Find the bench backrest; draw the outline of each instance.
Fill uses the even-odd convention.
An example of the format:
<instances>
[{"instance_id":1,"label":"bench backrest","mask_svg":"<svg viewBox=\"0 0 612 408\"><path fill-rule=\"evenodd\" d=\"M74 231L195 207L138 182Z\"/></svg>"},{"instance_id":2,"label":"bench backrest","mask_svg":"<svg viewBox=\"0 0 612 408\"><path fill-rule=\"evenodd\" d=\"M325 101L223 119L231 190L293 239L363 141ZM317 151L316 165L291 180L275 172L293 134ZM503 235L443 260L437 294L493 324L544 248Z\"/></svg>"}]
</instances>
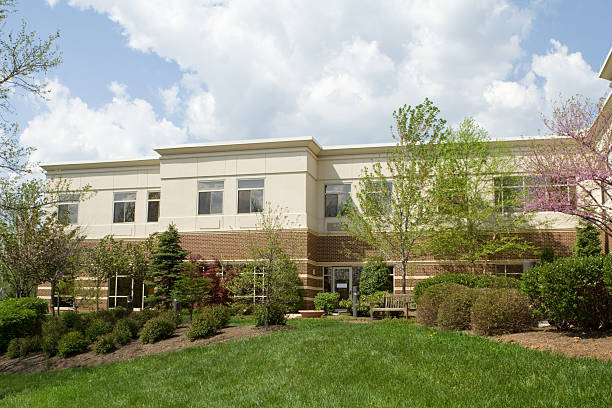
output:
<instances>
[{"instance_id":1,"label":"bench backrest","mask_svg":"<svg viewBox=\"0 0 612 408\"><path fill-rule=\"evenodd\" d=\"M412 295L404 294L383 294L383 303L385 308L402 308L406 306L407 303L410 308L414 302Z\"/></svg>"}]
</instances>

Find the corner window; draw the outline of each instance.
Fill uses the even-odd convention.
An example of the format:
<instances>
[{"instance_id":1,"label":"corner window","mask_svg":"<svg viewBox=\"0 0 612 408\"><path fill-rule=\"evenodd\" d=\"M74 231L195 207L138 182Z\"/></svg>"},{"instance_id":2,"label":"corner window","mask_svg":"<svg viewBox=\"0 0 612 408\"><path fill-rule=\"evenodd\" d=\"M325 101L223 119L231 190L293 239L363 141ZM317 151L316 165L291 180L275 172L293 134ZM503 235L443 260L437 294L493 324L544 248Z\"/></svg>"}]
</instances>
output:
<instances>
[{"instance_id":1,"label":"corner window","mask_svg":"<svg viewBox=\"0 0 612 408\"><path fill-rule=\"evenodd\" d=\"M223 210L223 197L224 181L200 181L198 184L198 214L222 214Z\"/></svg>"},{"instance_id":2,"label":"corner window","mask_svg":"<svg viewBox=\"0 0 612 408\"><path fill-rule=\"evenodd\" d=\"M331 184L325 186L325 217L337 217L344 207L349 203L350 198L351 184Z\"/></svg>"},{"instance_id":3,"label":"corner window","mask_svg":"<svg viewBox=\"0 0 612 408\"><path fill-rule=\"evenodd\" d=\"M58 199L59 203L58 208L58 219L66 221L70 224L77 224L78 218L78 204L79 198L78 194L60 194Z\"/></svg>"},{"instance_id":4,"label":"corner window","mask_svg":"<svg viewBox=\"0 0 612 408\"><path fill-rule=\"evenodd\" d=\"M147 213L147 222L158 222L159 217L160 199L160 192L148 192Z\"/></svg>"},{"instance_id":5,"label":"corner window","mask_svg":"<svg viewBox=\"0 0 612 408\"><path fill-rule=\"evenodd\" d=\"M246 180L238 180L238 213L254 213L263 211L263 203L264 179L248 179Z\"/></svg>"},{"instance_id":6,"label":"corner window","mask_svg":"<svg viewBox=\"0 0 612 408\"><path fill-rule=\"evenodd\" d=\"M135 210L136 192L114 192L114 203L113 222L115 223L134 222L135 214Z\"/></svg>"},{"instance_id":7,"label":"corner window","mask_svg":"<svg viewBox=\"0 0 612 408\"><path fill-rule=\"evenodd\" d=\"M120 306L122 307L140 309L145 306L147 296L153 293L153 287L147 285L141 281L135 280L127 276L116 275L108 280L108 308L114 308Z\"/></svg>"}]
</instances>

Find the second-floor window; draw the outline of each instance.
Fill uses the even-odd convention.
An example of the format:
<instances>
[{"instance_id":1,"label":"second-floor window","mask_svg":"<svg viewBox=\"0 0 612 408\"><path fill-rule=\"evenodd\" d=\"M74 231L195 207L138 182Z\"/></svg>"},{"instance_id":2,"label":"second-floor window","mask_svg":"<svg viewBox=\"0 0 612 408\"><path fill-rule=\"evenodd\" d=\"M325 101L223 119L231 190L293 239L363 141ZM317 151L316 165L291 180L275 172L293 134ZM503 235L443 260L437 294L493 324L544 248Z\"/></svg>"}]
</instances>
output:
<instances>
[{"instance_id":1,"label":"second-floor window","mask_svg":"<svg viewBox=\"0 0 612 408\"><path fill-rule=\"evenodd\" d=\"M248 213L263 212L263 203L264 181L263 179L245 179L243 180L238 180L238 213Z\"/></svg>"},{"instance_id":2,"label":"second-floor window","mask_svg":"<svg viewBox=\"0 0 612 408\"><path fill-rule=\"evenodd\" d=\"M512 176L503 176L494 178L494 188L495 204L502 213L509 214L519 211L525 211L527 204L527 200L537 200L545 198L557 202L561 205L575 205L576 197L575 199L576 191L575 186L566 179L560 180L554 180L544 177Z\"/></svg>"},{"instance_id":3,"label":"second-floor window","mask_svg":"<svg viewBox=\"0 0 612 408\"><path fill-rule=\"evenodd\" d=\"M113 218L113 222L115 223L134 222L135 216L135 210L136 192L114 192Z\"/></svg>"},{"instance_id":4,"label":"second-floor window","mask_svg":"<svg viewBox=\"0 0 612 408\"><path fill-rule=\"evenodd\" d=\"M160 198L160 192L148 192L147 213L147 222L157 222L159 218Z\"/></svg>"},{"instance_id":5,"label":"second-floor window","mask_svg":"<svg viewBox=\"0 0 612 408\"><path fill-rule=\"evenodd\" d=\"M58 201L59 201L58 208L58 218L66 221L70 224L77 224L78 218L78 204L79 198L78 194L60 194Z\"/></svg>"},{"instance_id":6,"label":"second-floor window","mask_svg":"<svg viewBox=\"0 0 612 408\"><path fill-rule=\"evenodd\" d=\"M198 184L198 214L222 214L223 210L223 197L224 181L200 181Z\"/></svg>"},{"instance_id":7,"label":"second-floor window","mask_svg":"<svg viewBox=\"0 0 612 408\"><path fill-rule=\"evenodd\" d=\"M330 184L325 186L325 217L337 217L342 210L342 208L348 204L350 199L351 184Z\"/></svg>"}]
</instances>

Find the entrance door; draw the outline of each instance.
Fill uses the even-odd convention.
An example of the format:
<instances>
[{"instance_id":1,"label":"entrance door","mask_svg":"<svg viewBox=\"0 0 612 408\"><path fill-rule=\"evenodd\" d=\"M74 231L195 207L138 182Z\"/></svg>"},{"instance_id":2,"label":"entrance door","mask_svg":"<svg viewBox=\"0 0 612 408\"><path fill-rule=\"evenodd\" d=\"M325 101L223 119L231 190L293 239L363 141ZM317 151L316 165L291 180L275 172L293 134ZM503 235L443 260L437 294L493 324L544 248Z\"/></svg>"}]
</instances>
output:
<instances>
[{"instance_id":1,"label":"entrance door","mask_svg":"<svg viewBox=\"0 0 612 408\"><path fill-rule=\"evenodd\" d=\"M333 279L334 291L340 293L340 299L349 299L352 286L352 267L333 267Z\"/></svg>"}]
</instances>

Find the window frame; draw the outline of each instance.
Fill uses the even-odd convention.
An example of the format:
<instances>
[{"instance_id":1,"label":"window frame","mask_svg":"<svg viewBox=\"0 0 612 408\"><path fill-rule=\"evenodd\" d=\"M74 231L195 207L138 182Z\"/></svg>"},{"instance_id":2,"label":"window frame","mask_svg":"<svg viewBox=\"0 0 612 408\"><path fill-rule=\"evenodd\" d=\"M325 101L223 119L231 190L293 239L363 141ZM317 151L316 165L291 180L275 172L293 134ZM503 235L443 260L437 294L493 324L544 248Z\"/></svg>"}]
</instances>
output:
<instances>
[{"instance_id":1,"label":"window frame","mask_svg":"<svg viewBox=\"0 0 612 408\"><path fill-rule=\"evenodd\" d=\"M109 309L118 307L117 302L117 298L126 299L126 304L128 304L128 300L131 296L132 300L132 306L134 303L135 286L137 283L137 281L127 275L115 275L108 280L107 289L107 306ZM123 279L121 278L126 278L130 280L129 291L129 295L118 295L118 279ZM145 306L147 295L147 285L143 280L142 284L141 291L140 307L134 307L134 310L142 310ZM114 281L114 290L111 295L111 281ZM113 303L113 306L111 306L111 298Z\"/></svg>"},{"instance_id":2,"label":"window frame","mask_svg":"<svg viewBox=\"0 0 612 408\"><path fill-rule=\"evenodd\" d=\"M249 178L245 179L237 179L237 214L248 214L259 213L263 212L263 209L265 201L265 178ZM249 191L249 212L240 211L240 191ZM261 191L261 207L259 211L253 211L253 206L252 191ZM240 187L240 181L244 182L255 181L262 181L262 187Z\"/></svg>"},{"instance_id":3,"label":"window frame","mask_svg":"<svg viewBox=\"0 0 612 408\"><path fill-rule=\"evenodd\" d=\"M343 207L350 203L351 199L352 183L335 183L331 184L324 184L324 203L323 201L324 208L324 218L338 218L338 215L342 210L340 201L338 196L346 196L346 200L342 206ZM327 210L328 206L327 204L328 200L328 196L336 196L336 215L329 215ZM328 187L332 186L339 186L348 187L348 191L340 192L328 192Z\"/></svg>"},{"instance_id":4,"label":"window frame","mask_svg":"<svg viewBox=\"0 0 612 408\"><path fill-rule=\"evenodd\" d=\"M113 192L113 224L134 223L136 218L135 215L137 196L137 191L121 191L117 192ZM123 215L123 221L116 221L116 203L124 204ZM134 208L133 211L133 220L129 221L126 221L126 208L125 204L133 203ZM117 194L134 194L134 199L132 200L122 199L124 200L117 200L116 198Z\"/></svg>"},{"instance_id":5,"label":"window frame","mask_svg":"<svg viewBox=\"0 0 612 408\"><path fill-rule=\"evenodd\" d=\"M197 186L197 197L196 212L198 216L205 215L222 215L223 213L224 192L225 184L225 180L221 179L222 180L199 180ZM209 193L209 204L208 213L204 212L200 213L200 207L201 193ZM213 202L212 198L215 192L221 192L221 206L219 212L213 212ZM221 183L223 187L219 188L209 188L201 188L200 185L202 183Z\"/></svg>"},{"instance_id":6,"label":"window frame","mask_svg":"<svg viewBox=\"0 0 612 408\"><path fill-rule=\"evenodd\" d=\"M61 208L66 208L68 217L68 224L73 225L78 224L78 214L79 194L74 194L69 193L67 194L61 194L58 196L57 215L60 220L62 217L62 212ZM75 207L77 211L72 211L69 207Z\"/></svg>"},{"instance_id":7,"label":"window frame","mask_svg":"<svg viewBox=\"0 0 612 408\"><path fill-rule=\"evenodd\" d=\"M160 190L157 190L153 191L148 191L147 194L147 223L156 222L160 221L159 220L160 211L161 197L161 192ZM157 202L157 215L155 219L156 220L151 220L150 214L151 215L150 203L152 203L153 202ZM155 194L156 193L158 194L158 198L151 198L151 194Z\"/></svg>"}]
</instances>

